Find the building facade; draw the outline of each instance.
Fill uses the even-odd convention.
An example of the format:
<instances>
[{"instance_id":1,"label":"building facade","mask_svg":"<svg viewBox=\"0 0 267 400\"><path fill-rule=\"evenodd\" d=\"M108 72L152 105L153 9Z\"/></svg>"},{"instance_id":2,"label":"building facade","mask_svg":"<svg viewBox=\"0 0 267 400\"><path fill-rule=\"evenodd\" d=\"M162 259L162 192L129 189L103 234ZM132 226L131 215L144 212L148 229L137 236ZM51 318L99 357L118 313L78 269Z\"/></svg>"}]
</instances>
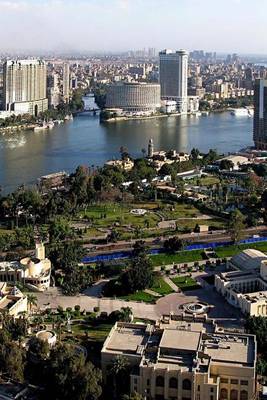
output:
<instances>
[{"instance_id":1,"label":"building facade","mask_svg":"<svg viewBox=\"0 0 267 400\"><path fill-rule=\"evenodd\" d=\"M134 82L135 83L119 83L111 85L108 87L106 103L106 108L116 108L121 109L125 112L134 113L149 113L151 114L156 112L160 109L161 105L160 100L160 85L158 84Z\"/></svg>"},{"instance_id":2,"label":"building facade","mask_svg":"<svg viewBox=\"0 0 267 400\"><path fill-rule=\"evenodd\" d=\"M187 113L188 106L187 102L188 88L188 54L186 51L182 50L174 52L174 51L165 49L159 53L160 82L161 90L161 96L162 100L169 100L177 102L177 110L182 113Z\"/></svg>"},{"instance_id":3,"label":"building facade","mask_svg":"<svg viewBox=\"0 0 267 400\"><path fill-rule=\"evenodd\" d=\"M25 113L37 116L41 112L48 110L48 101L46 93L47 91L47 86L46 63L41 60L17 60L15 61L6 61L4 65L3 93L4 101L4 107L6 111L14 111L23 114Z\"/></svg>"},{"instance_id":4,"label":"building facade","mask_svg":"<svg viewBox=\"0 0 267 400\"><path fill-rule=\"evenodd\" d=\"M15 285L17 281L24 284L29 288L36 291L44 291L48 289L50 285L51 263L49 259L45 257L45 248L43 244L39 243L36 246L35 257L28 257L24 258L19 261L10 261L0 262L0 282L4 282L11 285Z\"/></svg>"},{"instance_id":5,"label":"building facade","mask_svg":"<svg viewBox=\"0 0 267 400\"><path fill-rule=\"evenodd\" d=\"M184 321L171 321L171 323L155 326L139 324L116 323L105 342L101 354L102 370L104 382L108 385L113 380L109 371L115 359L119 356L123 356L127 361L131 371L130 380L130 391L138 393L148 400L253 400L255 392L256 338L252 335L211 332L200 323L188 323Z\"/></svg>"},{"instance_id":6,"label":"building facade","mask_svg":"<svg viewBox=\"0 0 267 400\"><path fill-rule=\"evenodd\" d=\"M254 96L254 115L253 136L254 142L256 149L261 150L267 150L267 80L262 79L258 79L255 81Z\"/></svg>"},{"instance_id":7,"label":"building facade","mask_svg":"<svg viewBox=\"0 0 267 400\"><path fill-rule=\"evenodd\" d=\"M252 249L248 249L233 257L228 263L228 267L231 271L215 275L215 285L216 289L227 301L231 305L240 309L244 314L252 316L267 316L267 256L259 251Z\"/></svg>"},{"instance_id":8,"label":"building facade","mask_svg":"<svg viewBox=\"0 0 267 400\"><path fill-rule=\"evenodd\" d=\"M66 104L67 103L69 102L70 94L70 68L68 63L64 63L63 66L63 100Z\"/></svg>"}]
</instances>

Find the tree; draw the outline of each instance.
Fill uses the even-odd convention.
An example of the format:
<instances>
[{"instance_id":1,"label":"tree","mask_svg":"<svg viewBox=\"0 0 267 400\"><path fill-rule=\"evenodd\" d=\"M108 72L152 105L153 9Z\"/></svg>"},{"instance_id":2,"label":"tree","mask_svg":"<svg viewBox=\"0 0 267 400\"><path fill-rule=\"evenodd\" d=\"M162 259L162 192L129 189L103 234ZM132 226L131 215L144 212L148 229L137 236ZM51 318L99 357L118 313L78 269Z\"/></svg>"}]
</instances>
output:
<instances>
[{"instance_id":1,"label":"tree","mask_svg":"<svg viewBox=\"0 0 267 400\"><path fill-rule=\"evenodd\" d=\"M127 370L128 364L127 360L124 356L120 355L113 360L112 366L110 370L110 374L112 374L113 380L113 399L117 399L126 391L124 390L128 387L125 384L129 379L127 375Z\"/></svg>"},{"instance_id":2,"label":"tree","mask_svg":"<svg viewBox=\"0 0 267 400\"><path fill-rule=\"evenodd\" d=\"M93 366L91 362L86 362L84 354L78 353L71 345L59 345L51 350L47 371L48 369L47 385L46 387L47 395L58 400L71 400L75 399L80 400L97 400L101 395L101 372Z\"/></svg>"},{"instance_id":3,"label":"tree","mask_svg":"<svg viewBox=\"0 0 267 400\"><path fill-rule=\"evenodd\" d=\"M239 242L243 235L243 230L245 229L245 225L244 222L245 218L243 214L238 210L236 210L231 213L229 217L228 230L229 233L233 242L235 243Z\"/></svg>"},{"instance_id":4,"label":"tree","mask_svg":"<svg viewBox=\"0 0 267 400\"><path fill-rule=\"evenodd\" d=\"M144 398L139 394L135 392L130 395L124 395L122 398L122 400L144 400Z\"/></svg>"},{"instance_id":5,"label":"tree","mask_svg":"<svg viewBox=\"0 0 267 400\"><path fill-rule=\"evenodd\" d=\"M184 244L183 240L182 240L177 237L172 237L166 240L165 240L164 244L164 248L166 252L174 253L183 249L184 248Z\"/></svg>"},{"instance_id":6,"label":"tree","mask_svg":"<svg viewBox=\"0 0 267 400\"><path fill-rule=\"evenodd\" d=\"M37 305L37 297L33 294L29 293L27 296L28 305L30 310L30 314L32 312L32 308L33 306L36 307Z\"/></svg>"},{"instance_id":7,"label":"tree","mask_svg":"<svg viewBox=\"0 0 267 400\"><path fill-rule=\"evenodd\" d=\"M121 281L122 287L126 289L129 293L133 293L139 290L143 290L153 285L154 278L154 274L152 264L150 259L146 255L142 253L131 260L129 268L123 273L121 277Z\"/></svg>"},{"instance_id":8,"label":"tree","mask_svg":"<svg viewBox=\"0 0 267 400\"><path fill-rule=\"evenodd\" d=\"M200 153L199 149L195 148L194 147L191 151L191 157L194 162L197 161L200 154Z\"/></svg>"},{"instance_id":9,"label":"tree","mask_svg":"<svg viewBox=\"0 0 267 400\"><path fill-rule=\"evenodd\" d=\"M233 169L234 165L234 163L230 160L226 159L222 159L224 160L221 160L219 168L221 169L219 170L229 170Z\"/></svg>"}]
</instances>

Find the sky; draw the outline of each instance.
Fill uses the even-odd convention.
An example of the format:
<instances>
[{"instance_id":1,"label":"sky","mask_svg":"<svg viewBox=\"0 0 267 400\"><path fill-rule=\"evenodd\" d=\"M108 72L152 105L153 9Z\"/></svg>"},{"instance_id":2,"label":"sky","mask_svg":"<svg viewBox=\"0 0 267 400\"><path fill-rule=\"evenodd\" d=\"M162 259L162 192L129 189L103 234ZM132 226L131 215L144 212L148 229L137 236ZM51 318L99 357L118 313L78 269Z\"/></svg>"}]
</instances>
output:
<instances>
[{"instance_id":1,"label":"sky","mask_svg":"<svg viewBox=\"0 0 267 400\"><path fill-rule=\"evenodd\" d=\"M80 51L115 52L148 47L154 47L158 50L165 48L184 49L203 49L207 51L230 52L236 52L242 54L267 54L267 46L266 42L267 32L266 18L267 14L267 0L0 0L0 50L35 50L62 52Z\"/></svg>"}]
</instances>

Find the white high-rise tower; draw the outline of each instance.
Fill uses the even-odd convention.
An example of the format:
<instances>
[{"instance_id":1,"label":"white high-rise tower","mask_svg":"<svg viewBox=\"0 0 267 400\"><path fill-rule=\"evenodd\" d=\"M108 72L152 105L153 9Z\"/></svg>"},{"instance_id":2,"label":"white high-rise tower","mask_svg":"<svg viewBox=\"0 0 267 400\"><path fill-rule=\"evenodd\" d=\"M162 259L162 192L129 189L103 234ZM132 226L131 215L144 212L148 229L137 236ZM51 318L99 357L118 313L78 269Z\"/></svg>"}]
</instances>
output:
<instances>
[{"instance_id":1,"label":"white high-rise tower","mask_svg":"<svg viewBox=\"0 0 267 400\"><path fill-rule=\"evenodd\" d=\"M159 53L160 65L160 74L161 96L162 100L173 100L177 102L177 108L179 112L183 113L187 113L187 93L188 65L188 54L185 50L175 51L165 49Z\"/></svg>"}]
</instances>

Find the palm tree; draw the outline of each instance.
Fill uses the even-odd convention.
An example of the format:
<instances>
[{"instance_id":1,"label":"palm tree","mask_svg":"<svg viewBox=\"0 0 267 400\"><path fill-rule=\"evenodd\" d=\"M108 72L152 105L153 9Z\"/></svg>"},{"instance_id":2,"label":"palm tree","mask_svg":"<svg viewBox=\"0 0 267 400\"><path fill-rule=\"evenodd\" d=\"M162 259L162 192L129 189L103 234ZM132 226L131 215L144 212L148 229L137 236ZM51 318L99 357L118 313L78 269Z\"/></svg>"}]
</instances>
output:
<instances>
[{"instance_id":1,"label":"palm tree","mask_svg":"<svg viewBox=\"0 0 267 400\"><path fill-rule=\"evenodd\" d=\"M133 310L129 307L122 307L120 311L121 313L121 317L122 321L126 322L130 322L133 314L132 311Z\"/></svg>"},{"instance_id":2,"label":"palm tree","mask_svg":"<svg viewBox=\"0 0 267 400\"><path fill-rule=\"evenodd\" d=\"M27 296L28 306L29 304L30 314L32 311L32 307L35 306L36 308L37 304L37 297L33 294L28 294Z\"/></svg>"},{"instance_id":3,"label":"palm tree","mask_svg":"<svg viewBox=\"0 0 267 400\"><path fill-rule=\"evenodd\" d=\"M123 380L121 375L126 371L128 364L127 360L124 356L120 355L114 359L110 372L113 378L113 398L116 399L118 398L117 394L118 388L118 382L123 385Z\"/></svg>"}]
</instances>

